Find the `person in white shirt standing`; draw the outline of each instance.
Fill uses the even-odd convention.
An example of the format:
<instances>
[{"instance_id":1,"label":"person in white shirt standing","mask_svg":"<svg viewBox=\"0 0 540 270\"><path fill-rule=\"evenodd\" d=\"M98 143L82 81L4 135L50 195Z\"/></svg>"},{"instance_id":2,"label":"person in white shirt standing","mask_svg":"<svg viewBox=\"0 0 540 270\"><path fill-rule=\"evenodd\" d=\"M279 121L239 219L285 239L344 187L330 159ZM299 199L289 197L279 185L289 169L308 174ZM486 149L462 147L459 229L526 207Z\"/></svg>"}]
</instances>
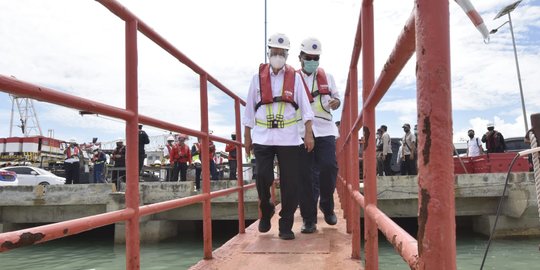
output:
<instances>
[{"instance_id":1,"label":"person in white shirt standing","mask_svg":"<svg viewBox=\"0 0 540 270\"><path fill-rule=\"evenodd\" d=\"M69 143L64 152L66 156L64 163L65 173L66 179L65 184L80 184L80 164L79 160L80 150L74 138L69 140Z\"/></svg>"},{"instance_id":2,"label":"person in white shirt standing","mask_svg":"<svg viewBox=\"0 0 540 270\"><path fill-rule=\"evenodd\" d=\"M470 139L470 140L467 141L467 157L473 157L477 156L482 155L484 151L482 145L482 143L478 137L475 137L475 133L474 130L470 129L468 131L468 135Z\"/></svg>"},{"instance_id":3,"label":"person in white shirt standing","mask_svg":"<svg viewBox=\"0 0 540 270\"><path fill-rule=\"evenodd\" d=\"M337 165L335 140L339 137L339 132L333 121L331 111L339 108L341 102L333 76L319 67L320 56L322 52L321 42L317 38L309 37L302 41L300 48L299 60L302 68L298 72L301 76L302 84L311 104L315 117L313 121L313 132L315 139L314 153L304 151L303 160L302 186L300 194L300 206L303 222L302 233L312 233L316 231L317 213L316 205L320 195L319 207L324 215L325 222L330 225L334 225L338 222L334 210L333 194L335 189L338 169ZM299 125L300 134L304 133L301 125Z\"/></svg>"},{"instance_id":4,"label":"person in white shirt standing","mask_svg":"<svg viewBox=\"0 0 540 270\"><path fill-rule=\"evenodd\" d=\"M386 176L394 175L391 169L391 160L393 152L392 153L391 138L387 131L387 126L385 125L381 125L380 129L381 129L383 133L381 137L381 140L383 145L382 152L384 163L384 172Z\"/></svg>"},{"instance_id":5,"label":"person in white shirt standing","mask_svg":"<svg viewBox=\"0 0 540 270\"><path fill-rule=\"evenodd\" d=\"M410 128L410 124L406 123L402 127L405 133L402 139L403 145L401 151L402 151L401 160L402 158L401 169L401 175L417 175L415 155L416 151L416 139L415 135L411 132Z\"/></svg>"},{"instance_id":6,"label":"person in white shirt standing","mask_svg":"<svg viewBox=\"0 0 540 270\"><path fill-rule=\"evenodd\" d=\"M289 38L282 33L272 34L268 41L268 55L270 64L261 64L258 73L253 76L248 93L243 121L245 128L244 134L245 150L248 157L253 146L257 169L256 186L260 202L259 206L262 214L258 228L259 232L268 232L271 228L270 220L274 213L274 206L271 202L270 188L274 180L274 158L276 155L279 164L281 207L279 225L279 237L287 241L295 238L292 228L294 219L294 214L298 205L298 189L300 174L300 151L303 146L308 152L312 151L314 142L312 132L313 113L307 96L303 88L300 75L296 73L293 67L285 64L290 46ZM305 136L304 145L298 133L297 120L297 110L301 111L302 120L305 126Z\"/></svg>"}]
</instances>

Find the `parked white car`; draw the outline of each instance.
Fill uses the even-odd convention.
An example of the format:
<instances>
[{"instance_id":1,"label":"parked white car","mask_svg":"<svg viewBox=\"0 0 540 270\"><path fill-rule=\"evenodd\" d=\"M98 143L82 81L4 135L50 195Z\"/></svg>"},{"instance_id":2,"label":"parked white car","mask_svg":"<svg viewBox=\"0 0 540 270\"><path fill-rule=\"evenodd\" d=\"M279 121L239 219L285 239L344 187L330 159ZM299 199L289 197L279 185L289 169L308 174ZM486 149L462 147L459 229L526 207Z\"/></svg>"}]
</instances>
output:
<instances>
[{"instance_id":1,"label":"parked white car","mask_svg":"<svg viewBox=\"0 0 540 270\"><path fill-rule=\"evenodd\" d=\"M2 169L13 172L17 174L18 181L18 185L54 185L65 184L65 178L57 176L50 172L37 167L29 166L16 166L12 167L6 167Z\"/></svg>"},{"instance_id":2,"label":"parked white car","mask_svg":"<svg viewBox=\"0 0 540 270\"><path fill-rule=\"evenodd\" d=\"M0 186L14 186L18 185L18 181L17 174L14 172L2 169L0 169Z\"/></svg>"}]
</instances>

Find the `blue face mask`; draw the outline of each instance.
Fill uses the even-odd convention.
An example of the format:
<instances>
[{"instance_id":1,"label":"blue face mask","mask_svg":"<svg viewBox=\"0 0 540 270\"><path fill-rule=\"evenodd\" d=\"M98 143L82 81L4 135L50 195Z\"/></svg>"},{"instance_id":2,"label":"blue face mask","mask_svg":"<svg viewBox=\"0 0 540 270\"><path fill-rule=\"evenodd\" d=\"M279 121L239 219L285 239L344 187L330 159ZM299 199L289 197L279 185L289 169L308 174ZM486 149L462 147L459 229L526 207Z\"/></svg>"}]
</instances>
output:
<instances>
[{"instance_id":1,"label":"blue face mask","mask_svg":"<svg viewBox=\"0 0 540 270\"><path fill-rule=\"evenodd\" d=\"M317 69L319 65L319 61L311 60L312 61L304 60L303 59L304 67L304 71L309 74L313 74Z\"/></svg>"}]
</instances>

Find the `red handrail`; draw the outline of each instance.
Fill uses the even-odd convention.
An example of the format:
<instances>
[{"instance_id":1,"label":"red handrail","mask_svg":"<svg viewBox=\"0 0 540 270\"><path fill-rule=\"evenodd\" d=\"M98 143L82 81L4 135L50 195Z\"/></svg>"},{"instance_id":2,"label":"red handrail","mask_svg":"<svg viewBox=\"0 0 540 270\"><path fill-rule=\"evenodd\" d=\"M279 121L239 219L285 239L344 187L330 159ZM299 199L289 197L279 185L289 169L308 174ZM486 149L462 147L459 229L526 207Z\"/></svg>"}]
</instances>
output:
<instances>
[{"instance_id":1,"label":"red handrail","mask_svg":"<svg viewBox=\"0 0 540 270\"><path fill-rule=\"evenodd\" d=\"M126 269L140 269L139 217L185 206L203 201L203 225L204 259L212 259L211 202L212 198L221 197L233 193L238 193L239 233L245 233L244 198L244 190L253 188L256 184L244 185L242 167L242 143L240 135L234 141L209 134L208 115L208 95L207 82L211 83L234 100L235 120L235 129L237 134L241 134L240 117L241 104L245 106L245 102L177 49L128 10L115 0L97 0L126 23L126 109L124 109L63 93L55 90L21 81L11 77L0 75L0 89L5 92L79 110L121 119L126 122L127 153L126 158L126 209L106 213L57 223L0 234L0 252L57 239L118 222L126 221ZM209 140L235 144L237 148L237 183L237 187L210 192L210 175L208 166L202 166L203 194L141 206L139 206L138 156L133 153L138 153L138 127L139 123L202 138L202 152L209 153ZM142 33L174 57L200 75L201 131L195 130L138 114L138 74L137 31ZM202 164L209 164L209 155L202 155Z\"/></svg>"},{"instance_id":2,"label":"red handrail","mask_svg":"<svg viewBox=\"0 0 540 270\"><path fill-rule=\"evenodd\" d=\"M378 269L378 230L380 230L412 269L456 269L455 234L455 213L451 149L451 111L448 1L417 0L413 11L379 77L374 84L374 44L373 21L373 0L364 0L361 9L348 77L340 129L341 136L337 142L338 163L340 168L337 189L347 221L347 231L352 232L352 258L360 258L360 224L355 224L360 218L357 206L364 208L365 242L365 268L370 270ZM397 225L377 207L376 159L375 154L375 108L414 52L417 56L417 86L418 128L421 132L418 137L419 195L418 241ZM357 159L349 157L358 157L358 130L363 127L363 169L364 195L359 192L359 176ZM357 65L362 48L362 92L363 100L361 110L358 114L357 85Z\"/></svg>"}]
</instances>

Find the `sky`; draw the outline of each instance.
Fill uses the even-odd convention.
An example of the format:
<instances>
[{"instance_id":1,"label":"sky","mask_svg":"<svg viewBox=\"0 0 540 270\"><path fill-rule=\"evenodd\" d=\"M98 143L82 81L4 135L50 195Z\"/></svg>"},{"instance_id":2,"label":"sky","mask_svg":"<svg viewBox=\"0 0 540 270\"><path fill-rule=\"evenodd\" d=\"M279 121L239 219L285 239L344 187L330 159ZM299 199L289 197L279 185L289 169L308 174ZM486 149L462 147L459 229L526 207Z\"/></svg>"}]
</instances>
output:
<instances>
[{"instance_id":1,"label":"sky","mask_svg":"<svg viewBox=\"0 0 540 270\"><path fill-rule=\"evenodd\" d=\"M267 0L265 21L265 0L221 0L180 1L168 0L120 0L119 2L234 93L245 99L251 78L257 72L259 64L265 61L265 27L268 36L276 32L283 32L292 40L287 64L299 68L298 55L300 42L309 36L317 37L322 43L321 67L334 76L338 89L343 97L360 8L361 1L337 0ZM119 107L125 107L124 22L95 0L27 0L11 1L1 0L0 5L0 74L92 100ZM509 24L503 25L487 44L457 3L449 1L450 19L453 126L454 142L466 140L467 130L471 128L481 135L490 121L506 137L522 137L525 132L516 68ZM139 66L139 113L194 129L200 129L199 97L199 76L142 35L138 35ZM540 0L525 0L511 13L515 37L527 117L540 111ZM54 137L66 140L73 138L80 142L90 142L94 136L105 142L125 137L125 125L122 121L102 116L89 115L81 116L77 110L35 101L34 106L43 134L53 129ZM416 82L414 72L415 54L376 108L376 125L386 124L391 137L403 137L403 123L416 124ZM375 72L378 76L413 8L415 1L382 0L374 2L375 30ZM234 129L234 102L209 83L209 104L210 128L217 135L227 137ZM495 28L507 21L507 16L494 20L495 15L513 0L471 0L489 29ZM9 95L0 89L0 136L8 138L12 104ZM170 131L149 127L144 128L151 136L166 134ZM341 108L334 112L334 122L341 118ZM12 136L21 136L20 129L15 128Z\"/></svg>"}]
</instances>

